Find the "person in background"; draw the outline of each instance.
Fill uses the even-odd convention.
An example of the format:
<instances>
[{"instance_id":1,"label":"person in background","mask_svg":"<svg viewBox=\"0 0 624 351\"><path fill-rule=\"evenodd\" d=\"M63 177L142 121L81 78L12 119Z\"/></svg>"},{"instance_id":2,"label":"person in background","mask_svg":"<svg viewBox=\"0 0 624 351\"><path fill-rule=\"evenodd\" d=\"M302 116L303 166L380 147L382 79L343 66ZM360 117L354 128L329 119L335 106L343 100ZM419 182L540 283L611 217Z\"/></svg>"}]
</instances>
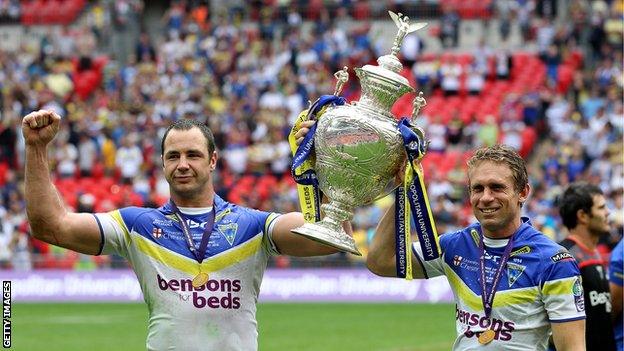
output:
<instances>
[{"instance_id":1,"label":"person in background","mask_svg":"<svg viewBox=\"0 0 624 351\"><path fill-rule=\"evenodd\" d=\"M600 238L610 234L610 227L608 219L609 213L604 194L598 186L583 182L576 182L569 185L559 199L559 212L563 223L569 233L565 239L560 242L576 260L580 268L586 306L586 328L585 333L586 347L587 351L615 351L615 345L611 315L612 307L607 274L607 262L603 260L597 247Z\"/></svg>"}]
</instances>

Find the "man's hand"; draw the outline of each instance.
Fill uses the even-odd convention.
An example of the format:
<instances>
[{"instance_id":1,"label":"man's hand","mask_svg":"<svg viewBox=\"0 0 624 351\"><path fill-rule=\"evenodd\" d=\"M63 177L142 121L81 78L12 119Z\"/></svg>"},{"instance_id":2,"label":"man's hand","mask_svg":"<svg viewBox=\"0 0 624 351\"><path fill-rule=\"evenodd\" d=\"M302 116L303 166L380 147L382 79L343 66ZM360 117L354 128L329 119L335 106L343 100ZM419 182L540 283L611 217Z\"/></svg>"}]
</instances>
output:
<instances>
[{"instance_id":1,"label":"man's hand","mask_svg":"<svg viewBox=\"0 0 624 351\"><path fill-rule=\"evenodd\" d=\"M295 136L296 140L296 144L299 145L303 142L303 140L309 131L309 129L317 122L314 120L308 120L301 123L300 128L296 133Z\"/></svg>"},{"instance_id":2,"label":"man's hand","mask_svg":"<svg viewBox=\"0 0 624 351\"><path fill-rule=\"evenodd\" d=\"M22 130L26 145L44 147L53 140L59 130L61 117L53 111L43 110L38 110L40 111L33 112L25 116L22 121Z\"/></svg>"}]
</instances>

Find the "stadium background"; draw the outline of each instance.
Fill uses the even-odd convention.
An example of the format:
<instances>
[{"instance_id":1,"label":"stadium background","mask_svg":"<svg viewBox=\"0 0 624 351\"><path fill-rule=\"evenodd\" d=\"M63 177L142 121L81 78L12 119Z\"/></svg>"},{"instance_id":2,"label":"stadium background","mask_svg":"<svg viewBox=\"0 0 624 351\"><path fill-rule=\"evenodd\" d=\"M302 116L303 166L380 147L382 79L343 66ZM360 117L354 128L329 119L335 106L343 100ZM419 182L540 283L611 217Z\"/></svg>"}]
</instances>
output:
<instances>
[{"instance_id":1,"label":"stadium background","mask_svg":"<svg viewBox=\"0 0 624 351\"><path fill-rule=\"evenodd\" d=\"M320 95L334 92L333 72L347 65L352 77L342 93L350 101L359 99L359 85L353 70L388 52L396 31L385 10L391 9L430 25L405 39L401 52L405 76L429 101L418 120L432 143L424 162L425 177L440 234L474 221L466 197L465 161L476 147L499 142L514 146L527 159L533 192L524 211L545 234L558 241L566 235L557 215L556 198L569 182L583 179L598 185L606 192L614 230L599 246L605 257L623 233L623 146L622 67L623 1L558 0L283 1L167 1L1 0L0 5L0 192L0 276L13 281L14 350L40 350L107 349L116 344L122 349L142 349L145 335L145 306L137 304L114 304L109 301L141 301L126 263L116 256L90 257L63 250L29 238L23 198L23 143L19 127L22 115L39 108L53 109L64 117L61 132L50 149L54 180L68 206L77 211L104 211L130 205L158 206L169 197L160 166L160 138L169 121L181 118L203 119L214 131L220 154L215 190L231 202L261 209L285 212L298 209L296 194L289 172L290 151L285 138L297 114ZM268 350L299 349L320 350L446 350L454 336L451 298L443 280L411 283L377 279L365 271L362 258L338 253L329 257L300 259L275 257L264 281L259 308L260 348ZM386 198L358 210L353 221L356 240L364 256L376 223L392 199ZM413 93L395 103L393 111L398 117L410 114Z\"/></svg>"}]
</instances>

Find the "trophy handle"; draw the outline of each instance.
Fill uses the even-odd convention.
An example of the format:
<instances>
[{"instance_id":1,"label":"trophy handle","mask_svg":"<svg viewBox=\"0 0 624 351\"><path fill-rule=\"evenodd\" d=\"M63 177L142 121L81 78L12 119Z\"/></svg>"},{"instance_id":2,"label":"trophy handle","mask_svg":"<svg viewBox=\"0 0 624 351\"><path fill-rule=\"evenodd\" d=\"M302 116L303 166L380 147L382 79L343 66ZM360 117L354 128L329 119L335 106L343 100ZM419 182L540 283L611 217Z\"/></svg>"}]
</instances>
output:
<instances>
[{"instance_id":1,"label":"trophy handle","mask_svg":"<svg viewBox=\"0 0 624 351\"><path fill-rule=\"evenodd\" d=\"M335 88L334 93L333 95L338 96L340 95L342 91L344 86L349 79L348 67L344 65L343 69L338 71L334 73L334 76L337 80Z\"/></svg>"},{"instance_id":2,"label":"trophy handle","mask_svg":"<svg viewBox=\"0 0 624 351\"><path fill-rule=\"evenodd\" d=\"M420 91L417 97L414 98L413 103L413 108L411 117L411 121L414 122L419 113L422 108L423 107L427 105L427 100L423 97L423 93L424 92Z\"/></svg>"}]
</instances>

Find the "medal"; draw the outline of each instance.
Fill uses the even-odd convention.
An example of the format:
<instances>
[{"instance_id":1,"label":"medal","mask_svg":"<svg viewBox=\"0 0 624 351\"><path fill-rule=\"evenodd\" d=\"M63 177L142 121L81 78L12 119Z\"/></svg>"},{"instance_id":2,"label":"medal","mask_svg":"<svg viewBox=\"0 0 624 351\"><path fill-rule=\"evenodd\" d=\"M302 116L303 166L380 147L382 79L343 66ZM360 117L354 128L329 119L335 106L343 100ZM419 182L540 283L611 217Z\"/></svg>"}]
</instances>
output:
<instances>
[{"instance_id":1,"label":"medal","mask_svg":"<svg viewBox=\"0 0 624 351\"><path fill-rule=\"evenodd\" d=\"M479 262L481 286L482 291L481 296L482 301L486 318L492 323L491 316L494 298L505 266L509 258L513 244L513 235L510 237L502 255L500 265L496 268L493 279L491 290L488 290L486 282L485 255L485 245L482 233L479 237L479 247L480 253ZM478 336L478 342L483 345L485 345L493 341L496 336L496 332L492 329L487 329Z\"/></svg>"},{"instance_id":2,"label":"medal","mask_svg":"<svg viewBox=\"0 0 624 351\"><path fill-rule=\"evenodd\" d=\"M198 288L206 284L209 278L209 276L208 274L203 272L199 272L193 279L192 281L192 285L194 288Z\"/></svg>"},{"instance_id":3,"label":"medal","mask_svg":"<svg viewBox=\"0 0 624 351\"><path fill-rule=\"evenodd\" d=\"M207 223L206 223L200 244L198 249L194 243L190 231L190 229L178 207L171 201L170 203L174 213L179 221L189 249L200 266L199 272L192 280L192 286L195 288L199 288L208 282L210 276L206 273L201 271L201 264L207 251L208 242L211 235L214 224L216 212L216 205L214 204Z\"/></svg>"},{"instance_id":4,"label":"medal","mask_svg":"<svg viewBox=\"0 0 624 351\"><path fill-rule=\"evenodd\" d=\"M488 329L484 331L479 335L478 340L480 344L485 345L491 342L494 338L496 334L494 330L490 329Z\"/></svg>"}]
</instances>

